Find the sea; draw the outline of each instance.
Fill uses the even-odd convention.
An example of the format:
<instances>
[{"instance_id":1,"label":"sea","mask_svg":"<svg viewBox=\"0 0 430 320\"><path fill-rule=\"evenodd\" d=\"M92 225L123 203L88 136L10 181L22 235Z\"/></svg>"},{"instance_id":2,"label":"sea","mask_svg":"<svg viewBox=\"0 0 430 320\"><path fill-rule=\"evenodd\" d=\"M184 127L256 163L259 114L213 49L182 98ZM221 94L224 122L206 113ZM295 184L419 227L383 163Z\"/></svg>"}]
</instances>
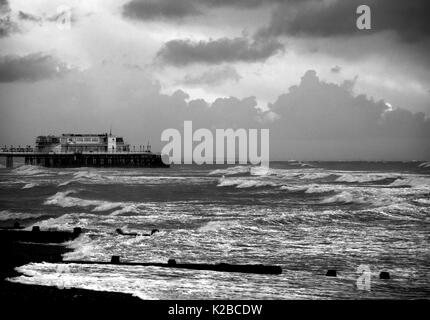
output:
<instances>
[{"instance_id":1,"label":"sea","mask_svg":"<svg viewBox=\"0 0 430 320\"><path fill-rule=\"evenodd\" d=\"M120 256L123 262L164 262L174 258L177 263L221 263L279 265L283 271L281 275L268 275L117 265L32 263L16 268L23 275L7 280L19 283L129 293L144 299L430 299L430 162L304 162L291 160L282 162L270 162L270 169L248 165L174 165L169 168L49 168L21 165L11 169L0 167L0 226L9 226L17 221L30 230L35 224L43 230L70 230L80 226L84 231L78 238L65 244L72 250L64 255L63 260L110 261L112 255ZM133 237L117 234L116 228L145 235L155 228L160 231L150 236L140 235ZM390 272L390 279L379 279L382 271ZM337 277L326 277L326 271L337 270Z\"/></svg>"}]
</instances>

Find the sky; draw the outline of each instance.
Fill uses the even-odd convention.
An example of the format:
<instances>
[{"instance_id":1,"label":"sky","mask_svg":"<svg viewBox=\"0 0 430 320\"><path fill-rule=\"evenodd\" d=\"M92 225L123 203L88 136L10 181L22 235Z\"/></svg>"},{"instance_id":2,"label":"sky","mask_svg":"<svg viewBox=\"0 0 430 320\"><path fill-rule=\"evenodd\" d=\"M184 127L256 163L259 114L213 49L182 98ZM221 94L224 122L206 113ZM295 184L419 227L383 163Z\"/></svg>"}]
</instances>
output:
<instances>
[{"instance_id":1,"label":"sky","mask_svg":"<svg viewBox=\"0 0 430 320\"><path fill-rule=\"evenodd\" d=\"M430 150L430 2L426 0L86 0L0 0L0 145L32 145L36 136L72 132L101 133L111 130L136 146L151 143L154 151L160 151L165 143L161 141L161 131L170 128L182 129L184 120L192 120L194 129L270 128L270 160L430 160ZM356 25L358 6L364 4L371 9L371 30L359 30ZM70 12L70 29L63 23L66 16L63 12Z\"/></svg>"}]
</instances>

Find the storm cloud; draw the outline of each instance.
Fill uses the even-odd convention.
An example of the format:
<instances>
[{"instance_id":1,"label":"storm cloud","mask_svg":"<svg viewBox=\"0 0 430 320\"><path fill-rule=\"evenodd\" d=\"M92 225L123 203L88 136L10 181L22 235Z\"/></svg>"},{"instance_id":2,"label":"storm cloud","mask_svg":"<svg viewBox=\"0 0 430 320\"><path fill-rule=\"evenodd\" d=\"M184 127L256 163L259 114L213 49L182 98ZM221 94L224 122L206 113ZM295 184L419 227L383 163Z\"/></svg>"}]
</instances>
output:
<instances>
[{"instance_id":1,"label":"storm cloud","mask_svg":"<svg viewBox=\"0 0 430 320\"><path fill-rule=\"evenodd\" d=\"M390 107L384 100L376 101L364 95L353 95L350 85L327 83L320 80L315 71L308 71L297 84L281 95L264 111L257 107L257 97L239 98L235 97L219 98L210 103L202 99L190 99L186 92L179 90L171 94L162 94L159 85L143 77L141 70L127 69L127 76L108 66L100 66L99 70L91 70L67 75L60 81L51 81L50 90L40 90L40 82L27 82L24 90L13 83L0 87L2 99L1 115L10 121L2 123L0 143L15 143L14 138L22 144L38 134L30 128L48 127L51 133L59 133L69 130L91 130L105 132L114 118L113 127L115 132L125 136L132 145L143 144L142 137L150 137L154 150L161 150L163 145L160 139L162 131L169 128L182 129L184 120L193 120L193 128L207 128L211 130L226 128L270 128L270 148L272 160L287 159L321 160L358 159L365 160L383 159L398 160L425 159L430 157L430 120L421 113L414 113L399 107ZM51 110L65 116L57 118Z\"/></svg>"},{"instance_id":2,"label":"storm cloud","mask_svg":"<svg viewBox=\"0 0 430 320\"><path fill-rule=\"evenodd\" d=\"M361 5L368 5L371 9L372 30L365 30L366 34L384 31L391 31L398 35L401 40L408 41L418 41L429 38L430 34L430 19L428 19L428 13L430 10L430 2L426 0L403 1L399 0L359 0L341 1L339 0L327 2L321 1L311 1L307 0L300 2L294 1L285 3L276 8L273 13L272 19L269 25L262 34L275 36L284 35L293 35L298 36L302 35L315 37L320 36L326 37L344 35L363 35L363 31L357 29L356 24L357 15L356 10Z\"/></svg>"},{"instance_id":3,"label":"storm cloud","mask_svg":"<svg viewBox=\"0 0 430 320\"><path fill-rule=\"evenodd\" d=\"M41 53L35 53L24 56L10 55L0 57L0 82L31 81L35 81L62 75L70 71L69 67L55 58L53 56Z\"/></svg>"},{"instance_id":4,"label":"storm cloud","mask_svg":"<svg viewBox=\"0 0 430 320\"><path fill-rule=\"evenodd\" d=\"M336 140L384 137L423 138L430 139L430 120L425 118L423 113L413 113L404 109L391 107L383 100L375 101L362 94L355 97L352 93L353 81L346 81L341 85L321 81L315 71L310 70L303 76L299 85L291 87L288 93L281 95L276 102L269 106L270 112L276 113L279 117L279 123L273 127L283 136L304 139L327 139Z\"/></svg>"},{"instance_id":5,"label":"storm cloud","mask_svg":"<svg viewBox=\"0 0 430 320\"><path fill-rule=\"evenodd\" d=\"M129 18L143 20L151 20L159 18L175 20L193 16L205 14L208 8L219 8L226 7L242 9L253 9L283 2L283 0L132 0L123 6L123 15Z\"/></svg>"},{"instance_id":6,"label":"storm cloud","mask_svg":"<svg viewBox=\"0 0 430 320\"><path fill-rule=\"evenodd\" d=\"M252 62L263 61L283 50L283 45L279 42L275 40L266 40L260 39L251 41L246 38L238 38L231 39L227 38L222 38L215 40L202 41L194 42L190 40L172 40L167 42L157 53L157 58L163 62L173 65L180 66L196 63L211 64L219 64L225 62Z\"/></svg>"},{"instance_id":7,"label":"storm cloud","mask_svg":"<svg viewBox=\"0 0 430 320\"><path fill-rule=\"evenodd\" d=\"M202 14L195 6L194 1L190 0L175 1L169 0L133 0L130 2L125 4L123 8L123 15L130 18L144 20L150 20L159 18L172 19L177 19Z\"/></svg>"}]
</instances>

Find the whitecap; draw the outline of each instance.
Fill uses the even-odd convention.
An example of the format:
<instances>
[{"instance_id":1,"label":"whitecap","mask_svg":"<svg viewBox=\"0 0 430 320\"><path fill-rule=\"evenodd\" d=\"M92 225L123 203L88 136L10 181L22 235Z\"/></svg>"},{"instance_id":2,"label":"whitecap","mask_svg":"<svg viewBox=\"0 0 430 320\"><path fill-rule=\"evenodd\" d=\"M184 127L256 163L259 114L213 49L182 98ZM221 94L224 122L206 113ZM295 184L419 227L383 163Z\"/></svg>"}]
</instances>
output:
<instances>
[{"instance_id":1,"label":"whitecap","mask_svg":"<svg viewBox=\"0 0 430 320\"><path fill-rule=\"evenodd\" d=\"M28 213L18 212L14 212L7 210L4 210L0 211L0 219L1 221L14 220L20 220L37 218L45 215L46 214L38 213Z\"/></svg>"},{"instance_id":2,"label":"whitecap","mask_svg":"<svg viewBox=\"0 0 430 320\"><path fill-rule=\"evenodd\" d=\"M347 204L356 203L360 204L364 203L364 199L360 197L355 197L352 193L345 191L344 191L340 193L322 200L322 203L326 204L335 203L343 203Z\"/></svg>"},{"instance_id":3,"label":"whitecap","mask_svg":"<svg viewBox=\"0 0 430 320\"><path fill-rule=\"evenodd\" d=\"M22 188L23 189L28 189L36 187L34 186L38 186L38 185L37 183L29 183L25 184Z\"/></svg>"}]
</instances>

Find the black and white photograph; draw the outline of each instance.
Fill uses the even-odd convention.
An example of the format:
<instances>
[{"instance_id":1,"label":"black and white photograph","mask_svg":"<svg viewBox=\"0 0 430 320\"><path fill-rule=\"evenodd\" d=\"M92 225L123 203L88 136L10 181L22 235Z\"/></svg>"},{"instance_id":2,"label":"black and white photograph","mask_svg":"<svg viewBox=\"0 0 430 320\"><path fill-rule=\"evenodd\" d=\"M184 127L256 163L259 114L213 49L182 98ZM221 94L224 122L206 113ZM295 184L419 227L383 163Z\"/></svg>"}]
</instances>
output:
<instances>
[{"instance_id":1,"label":"black and white photograph","mask_svg":"<svg viewBox=\"0 0 430 320\"><path fill-rule=\"evenodd\" d=\"M0 301L21 306L87 305L91 303L108 306L130 305L155 312L155 318L193 319L226 316L266 317L294 301L318 303L378 301L421 301L428 305L430 289L430 1L421 0L0 0Z\"/></svg>"}]
</instances>

